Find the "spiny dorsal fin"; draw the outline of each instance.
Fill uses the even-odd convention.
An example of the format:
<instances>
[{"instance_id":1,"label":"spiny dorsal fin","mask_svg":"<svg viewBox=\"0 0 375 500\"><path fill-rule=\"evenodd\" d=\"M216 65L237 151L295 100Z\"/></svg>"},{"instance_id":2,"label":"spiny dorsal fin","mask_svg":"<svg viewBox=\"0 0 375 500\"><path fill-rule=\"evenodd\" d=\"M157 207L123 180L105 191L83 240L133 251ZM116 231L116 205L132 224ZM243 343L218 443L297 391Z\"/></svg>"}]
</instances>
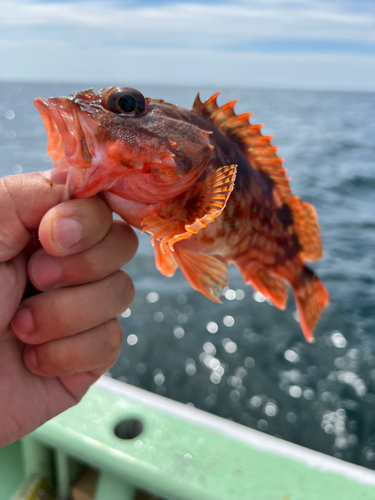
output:
<instances>
[{"instance_id":1,"label":"spiny dorsal fin","mask_svg":"<svg viewBox=\"0 0 375 500\"><path fill-rule=\"evenodd\" d=\"M278 200L281 205L286 204L290 207L293 217L294 227L303 250L301 255L305 260L314 261L321 257L322 251L319 228L315 211L311 205L303 202L297 197L292 194L289 184L289 180L286 176L286 171L282 166L283 159L276 155L277 147L271 145L272 136L264 136L261 132L262 125L249 123L252 113L236 114L233 108L237 101L232 101L219 107L217 103L217 98L220 92L218 92L202 103L198 93L192 108L202 114L211 121L214 125L233 138L250 160L253 167L257 168L267 175L274 183Z\"/></svg>"}]
</instances>

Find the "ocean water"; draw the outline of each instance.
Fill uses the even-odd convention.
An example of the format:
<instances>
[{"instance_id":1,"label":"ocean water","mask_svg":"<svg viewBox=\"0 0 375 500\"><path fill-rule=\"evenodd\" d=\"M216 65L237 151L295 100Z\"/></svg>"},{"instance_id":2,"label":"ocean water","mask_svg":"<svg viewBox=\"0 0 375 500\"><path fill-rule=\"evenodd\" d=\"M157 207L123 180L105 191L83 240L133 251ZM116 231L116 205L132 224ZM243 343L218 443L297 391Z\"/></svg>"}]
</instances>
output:
<instances>
[{"instance_id":1,"label":"ocean water","mask_svg":"<svg viewBox=\"0 0 375 500\"><path fill-rule=\"evenodd\" d=\"M149 237L141 234L139 253L125 269L135 282L136 296L130 309L121 318L126 338L119 360L111 370L112 376L129 383L324 453L375 469L375 93L355 93L225 89L218 103L239 99L236 112L253 111L252 123L264 123L263 133L272 135L288 170L294 193L315 206L319 217L324 247L324 258L313 266L329 290L331 301L315 331L316 343L307 345L299 328L291 293L286 312L278 311L250 287L245 286L237 270L230 267L231 282L221 305L213 303L190 288L178 270L173 279L165 278L156 271ZM46 136L43 124L33 104L33 98L63 95L86 87L81 85L65 85L0 83L0 176L49 169L51 165L46 153ZM145 95L190 107L198 89L186 88L138 86ZM208 98L217 88L200 89L202 98Z\"/></svg>"}]
</instances>

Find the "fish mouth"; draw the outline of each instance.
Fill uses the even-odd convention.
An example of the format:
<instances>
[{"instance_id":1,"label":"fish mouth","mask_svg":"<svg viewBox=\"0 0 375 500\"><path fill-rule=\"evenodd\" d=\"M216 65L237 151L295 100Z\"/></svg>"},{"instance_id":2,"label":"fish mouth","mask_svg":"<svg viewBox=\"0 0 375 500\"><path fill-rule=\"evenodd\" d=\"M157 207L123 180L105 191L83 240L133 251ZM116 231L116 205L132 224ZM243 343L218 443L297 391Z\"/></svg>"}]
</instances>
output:
<instances>
[{"instance_id":1,"label":"fish mouth","mask_svg":"<svg viewBox=\"0 0 375 500\"><path fill-rule=\"evenodd\" d=\"M71 100L67 98L52 98L46 99L39 97L34 100L34 104L40 114L46 130L48 139L47 153L51 158L54 167L68 168L69 166L81 168L87 168L91 167L91 155L79 116L79 111Z\"/></svg>"},{"instance_id":2,"label":"fish mouth","mask_svg":"<svg viewBox=\"0 0 375 500\"><path fill-rule=\"evenodd\" d=\"M100 148L95 138L95 130L91 130L95 125L95 120L91 119L68 97L44 99L38 96L33 102L40 114L46 130L48 139L47 152L51 159L54 167L62 167L67 169L69 166L85 169L92 167L92 159L96 156L95 151ZM166 177L166 183L171 180L169 176L173 179L181 177L176 171L176 164L172 154L168 149L150 161L127 163L126 167L130 170L156 174L160 173L162 177Z\"/></svg>"}]
</instances>

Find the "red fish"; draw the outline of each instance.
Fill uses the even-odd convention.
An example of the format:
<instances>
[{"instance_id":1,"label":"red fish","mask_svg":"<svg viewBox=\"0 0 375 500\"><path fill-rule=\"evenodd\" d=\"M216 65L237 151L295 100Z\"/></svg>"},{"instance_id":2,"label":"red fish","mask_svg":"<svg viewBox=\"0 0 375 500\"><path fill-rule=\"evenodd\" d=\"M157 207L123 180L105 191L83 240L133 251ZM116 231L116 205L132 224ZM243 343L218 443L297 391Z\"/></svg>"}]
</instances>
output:
<instances>
[{"instance_id":1,"label":"red fish","mask_svg":"<svg viewBox=\"0 0 375 500\"><path fill-rule=\"evenodd\" d=\"M70 198L87 197L103 192L109 206L127 222L151 235L155 251L156 266L162 274L171 278L178 266L192 287L218 303L222 290L229 284L228 263L238 266L246 284L250 284L280 309L285 309L287 298L287 282L293 288L302 331L308 341L312 341L315 323L328 302L328 294L316 274L305 265L305 261L315 261L321 258L322 250L317 220L314 208L293 195L275 147L271 145L271 138L261 134L261 125L249 124L250 113L238 115L234 112L235 100L220 107L216 103L217 93L202 104L198 94L191 111L153 98L146 98L136 89L112 87L95 93L91 90L79 92L66 97L34 100L49 134L48 151L54 165L68 169L66 193Z\"/></svg>"}]
</instances>

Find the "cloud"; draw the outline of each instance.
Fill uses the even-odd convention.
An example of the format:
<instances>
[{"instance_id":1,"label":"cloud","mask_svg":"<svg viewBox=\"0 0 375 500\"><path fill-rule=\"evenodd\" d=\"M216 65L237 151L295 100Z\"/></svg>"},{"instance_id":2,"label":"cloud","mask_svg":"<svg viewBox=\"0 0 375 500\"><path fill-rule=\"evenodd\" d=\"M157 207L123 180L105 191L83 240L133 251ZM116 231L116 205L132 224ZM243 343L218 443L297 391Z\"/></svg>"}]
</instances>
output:
<instances>
[{"instance_id":1,"label":"cloud","mask_svg":"<svg viewBox=\"0 0 375 500\"><path fill-rule=\"evenodd\" d=\"M148 83L167 83L200 85L213 84L244 87L249 86L360 89L375 90L374 50L375 53L375 10L364 1L335 0L237 0L211 3L187 1L150 2L146 0L121 2L98 0L68 2L64 1L0 0L0 59L2 63L1 78L26 80L101 81L104 74L110 80Z\"/></svg>"},{"instance_id":2,"label":"cloud","mask_svg":"<svg viewBox=\"0 0 375 500\"><path fill-rule=\"evenodd\" d=\"M117 37L121 34L124 40L143 37L171 41L171 36L177 36L188 45L203 43L210 45L226 42L231 43L252 39L285 38L352 40L375 42L375 14L346 12L337 2L282 0L275 2L263 0L241 2L240 0L222 4L213 4L181 2L166 5L138 6L122 5L109 1L46 2L42 3L30 0L17 0L13 2L0 0L1 24L14 27L29 26L41 27L53 25L59 27L102 29L114 30Z\"/></svg>"}]
</instances>

